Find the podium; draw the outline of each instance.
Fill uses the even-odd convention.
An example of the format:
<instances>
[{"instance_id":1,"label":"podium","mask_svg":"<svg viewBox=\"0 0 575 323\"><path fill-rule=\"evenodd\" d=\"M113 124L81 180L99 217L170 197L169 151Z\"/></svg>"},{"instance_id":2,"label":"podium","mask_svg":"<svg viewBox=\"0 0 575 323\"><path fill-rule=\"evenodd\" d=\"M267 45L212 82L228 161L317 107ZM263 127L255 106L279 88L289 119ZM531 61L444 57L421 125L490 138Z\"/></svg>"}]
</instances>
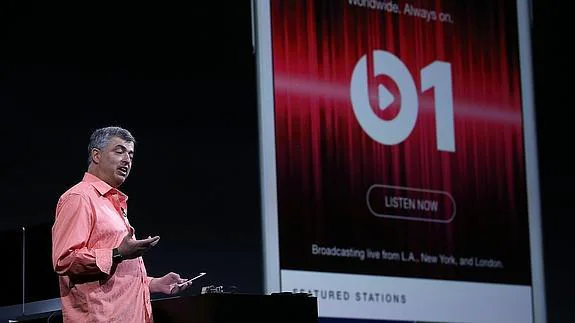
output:
<instances>
[{"instance_id":1,"label":"podium","mask_svg":"<svg viewBox=\"0 0 575 323\"><path fill-rule=\"evenodd\" d=\"M318 323L317 297L298 294L274 294L268 295L246 294L219 294L215 293L194 296L167 298L152 301L152 307L154 318L154 323L213 323L246 322L254 323L265 322L285 323L289 322L308 323Z\"/></svg>"},{"instance_id":2,"label":"podium","mask_svg":"<svg viewBox=\"0 0 575 323\"><path fill-rule=\"evenodd\" d=\"M268 295L246 294L234 294L214 293L180 297L175 297L152 300L152 309L154 317L154 323L217 323L240 322L261 323L265 322L284 323L318 323L318 315L317 298L300 294L274 294ZM62 322L61 311L57 310L18 318L16 322L46 322L57 323Z\"/></svg>"}]
</instances>

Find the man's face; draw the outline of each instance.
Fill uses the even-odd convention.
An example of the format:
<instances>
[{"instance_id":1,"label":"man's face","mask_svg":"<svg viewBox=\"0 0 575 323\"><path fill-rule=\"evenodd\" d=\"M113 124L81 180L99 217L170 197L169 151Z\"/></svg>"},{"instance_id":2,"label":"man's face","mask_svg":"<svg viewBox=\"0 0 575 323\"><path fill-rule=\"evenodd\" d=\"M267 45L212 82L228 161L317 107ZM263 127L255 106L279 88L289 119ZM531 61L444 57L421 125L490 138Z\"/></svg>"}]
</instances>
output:
<instances>
[{"instance_id":1,"label":"man's face","mask_svg":"<svg viewBox=\"0 0 575 323\"><path fill-rule=\"evenodd\" d=\"M101 179L113 187L119 187L127 178L130 172L134 153L134 143L125 141L122 139L114 136L103 150L98 150L94 157L98 165L99 172L102 177Z\"/></svg>"}]
</instances>

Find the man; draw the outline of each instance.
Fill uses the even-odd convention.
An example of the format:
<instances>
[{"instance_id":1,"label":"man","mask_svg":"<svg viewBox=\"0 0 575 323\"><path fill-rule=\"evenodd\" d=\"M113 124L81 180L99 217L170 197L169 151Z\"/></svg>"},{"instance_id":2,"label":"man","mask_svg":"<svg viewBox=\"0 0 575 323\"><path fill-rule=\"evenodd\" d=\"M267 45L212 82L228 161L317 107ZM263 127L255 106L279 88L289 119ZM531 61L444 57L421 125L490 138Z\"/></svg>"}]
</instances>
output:
<instances>
[{"instance_id":1,"label":"man","mask_svg":"<svg viewBox=\"0 0 575 323\"><path fill-rule=\"evenodd\" d=\"M59 280L63 318L65 322L153 322L150 297L150 293L177 294L192 285L173 272L159 278L148 277L144 263L141 256L159 242L158 236L137 240L127 217L127 196L118 189L125 181L131 170L134 153L135 140L129 131L119 127L107 127L94 131L90 139L88 169L82 180L63 194L57 202L55 220L52 230L52 257L54 269L59 276Z\"/></svg>"}]
</instances>

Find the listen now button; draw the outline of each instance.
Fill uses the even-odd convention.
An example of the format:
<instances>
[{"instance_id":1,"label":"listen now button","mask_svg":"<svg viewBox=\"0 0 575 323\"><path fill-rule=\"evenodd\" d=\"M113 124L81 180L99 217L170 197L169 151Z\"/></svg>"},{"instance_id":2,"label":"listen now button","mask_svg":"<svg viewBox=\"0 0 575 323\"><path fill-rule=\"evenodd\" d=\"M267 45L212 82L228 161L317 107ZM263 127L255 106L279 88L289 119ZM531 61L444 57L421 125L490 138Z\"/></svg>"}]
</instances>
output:
<instances>
[{"instance_id":1,"label":"listen now button","mask_svg":"<svg viewBox=\"0 0 575 323\"><path fill-rule=\"evenodd\" d=\"M447 192L443 191L386 185L378 184L374 184L367 190L366 197L368 208L372 214L378 217L417 221L447 223L451 222L454 218L456 213L456 205L452 196Z\"/></svg>"}]
</instances>

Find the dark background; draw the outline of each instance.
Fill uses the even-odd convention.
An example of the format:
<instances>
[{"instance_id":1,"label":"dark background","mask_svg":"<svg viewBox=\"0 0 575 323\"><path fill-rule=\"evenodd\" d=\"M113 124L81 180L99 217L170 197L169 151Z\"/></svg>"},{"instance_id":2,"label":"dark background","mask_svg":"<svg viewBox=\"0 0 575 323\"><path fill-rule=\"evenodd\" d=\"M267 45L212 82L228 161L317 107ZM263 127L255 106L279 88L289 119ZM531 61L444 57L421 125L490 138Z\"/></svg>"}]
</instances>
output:
<instances>
[{"instance_id":1,"label":"dark background","mask_svg":"<svg viewBox=\"0 0 575 323\"><path fill-rule=\"evenodd\" d=\"M145 258L149 274L155 276L175 271L186 277L202 272L208 272L189 293L197 293L203 285L235 285L240 292L262 292L262 278L257 115L254 60L251 38L250 2L233 2L224 5L133 8L109 7L16 7L1 11L0 105L3 113L0 123L0 137L3 142L1 160L0 228L9 232L25 226L52 224L57 197L81 179L87 166L87 145L91 132L101 126L118 125L128 128L137 140L134 164L131 175L121 188L129 197L129 216L138 237L160 235L161 241ZM19 239L5 233L2 248L12 254L12 262L19 261ZM32 251L39 256L50 252L50 242L44 235ZM51 265L29 257L27 267ZM45 298L54 290L40 288ZM18 280L10 280L14 290L20 286ZM16 264L8 269L17 274L20 267Z\"/></svg>"},{"instance_id":2,"label":"dark background","mask_svg":"<svg viewBox=\"0 0 575 323\"><path fill-rule=\"evenodd\" d=\"M63 190L79 181L86 167L88 137L94 128L115 124L129 128L138 140L133 172L122 188L130 197L129 215L138 235L159 234L162 238L158 246L145 257L150 275L160 275L173 270L188 276L204 270L208 273L190 293L196 293L200 285L217 284L236 285L242 292L262 292L262 272L256 87L249 0L171 4L101 6L90 4L59 7L51 3L24 7L1 7L0 14L0 135L2 143L0 158L0 226L3 238L0 252L8 257L19 245L4 243L23 225L44 224L52 221L55 202ZM536 1L533 13L533 48L545 265L549 322L574 322L572 288L570 247L574 241L568 222L575 209L571 204L573 173L569 170L571 87L572 65L566 45L571 37L568 12L550 3Z\"/></svg>"}]
</instances>

